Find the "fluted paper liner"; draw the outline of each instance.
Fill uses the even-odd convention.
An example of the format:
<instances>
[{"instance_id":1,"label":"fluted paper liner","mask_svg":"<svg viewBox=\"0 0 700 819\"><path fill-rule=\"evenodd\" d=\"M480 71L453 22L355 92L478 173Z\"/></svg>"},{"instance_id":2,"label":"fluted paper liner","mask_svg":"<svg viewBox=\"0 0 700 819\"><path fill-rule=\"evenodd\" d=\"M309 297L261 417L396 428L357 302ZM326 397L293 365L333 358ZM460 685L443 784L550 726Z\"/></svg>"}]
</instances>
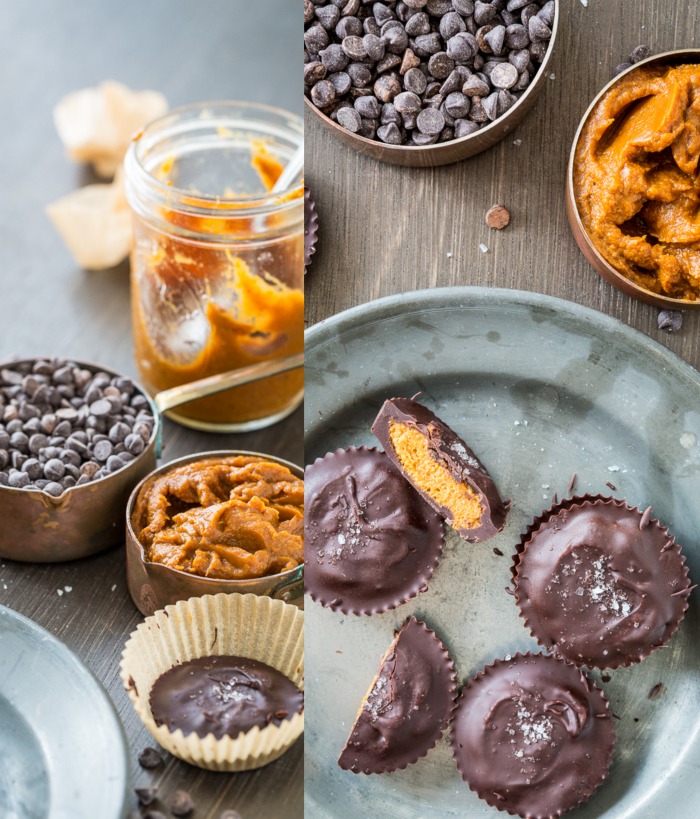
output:
<instances>
[{"instance_id":1,"label":"fluted paper liner","mask_svg":"<svg viewBox=\"0 0 700 819\"><path fill-rule=\"evenodd\" d=\"M226 736L218 740L211 734L204 738L192 733L185 736L181 729L170 731L166 725L156 726L149 703L151 689L157 678L175 665L200 657L215 655L236 655L260 661L274 667L303 689L304 665L303 611L282 601L250 594L219 594L191 598L166 607L147 618L131 635L122 654L120 676L137 713L156 741L166 750L189 764L210 770L234 772L259 768L279 758L303 732L305 713L296 714L277 725L271 724L261 729L256 727L235 737Z\"/></svg>"}]
</instances>

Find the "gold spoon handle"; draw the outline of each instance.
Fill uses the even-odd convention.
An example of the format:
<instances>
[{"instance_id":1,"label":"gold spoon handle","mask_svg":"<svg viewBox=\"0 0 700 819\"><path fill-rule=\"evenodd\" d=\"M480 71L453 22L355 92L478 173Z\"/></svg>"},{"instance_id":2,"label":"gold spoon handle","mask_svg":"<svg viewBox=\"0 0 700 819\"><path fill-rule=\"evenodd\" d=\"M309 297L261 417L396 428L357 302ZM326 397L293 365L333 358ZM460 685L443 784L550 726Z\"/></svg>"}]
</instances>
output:
<instances>
[{"instance_id":1,"label":"gold spoon handle","mask_svg":"<svg viewBox=\"0 0 700 819\"><path fill-rule=\"evenodd\" d=\"M188 402L289 371L304 366L304 357L303 352L295 355L260 363L208 377L180 386L159 392L153 398L158 411L162 413Z\"/></svg>"}]
</instances>

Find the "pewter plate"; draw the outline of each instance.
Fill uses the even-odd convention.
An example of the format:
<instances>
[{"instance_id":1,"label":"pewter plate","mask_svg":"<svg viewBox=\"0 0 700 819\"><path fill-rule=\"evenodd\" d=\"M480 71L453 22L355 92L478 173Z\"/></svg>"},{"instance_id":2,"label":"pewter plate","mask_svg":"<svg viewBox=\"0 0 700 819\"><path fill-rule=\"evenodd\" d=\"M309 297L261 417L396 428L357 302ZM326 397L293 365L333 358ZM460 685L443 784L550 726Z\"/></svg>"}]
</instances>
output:
<instances>
[{"instance_id":1,"label":"pewter plate","mask_svg":"<svg viewBox=\"0 0 700 819\"><path fill-rule=\"evenodd\" d=\"M128 786L128 760L126 740L114 707L97 680L65 645L30 620L0 605L0 816L4 819L120 819L126 814Z\"/></svg>"},{"instance_id":2,"label":"pewter plate","mask_svg":"<svg viewBox=\"0 0 700 819\"><path fill-rule=\"evenodd\" d=\"M495 289L453 288L403 294L349 310L311 328L306 335L305 447L307 463L337 447L375 443L369 427L385 397L416 393L467 441L490 470L504 496L514 501L505 531L487 543L468 545L449 532L444 556L426 592L395 610L372 618L340 615L307 600L306 759L306 817L317 819L504 816L479 800L458 775L445 738L424 758L402 771L380 776L357 775L341 770L335 762L394 629L413 613L439 632L453 656L462 681L496 658L538 647L521 622L513 598L505 593L515 542L532 516L549 506L554 491L563 496L573 472L577 472L576 492L610 492L607 481L618 487L615 494L644 509L649 504L682 544L694 580L700 578L700 374L648 337L596 311L537 294ZM614 763L607 781L587 804L569 814L578 818L651 819L696 816L700 784L700 628L696 591L684 621L668 648L659 649L638 666L609 672L610 680L601 684L611 701L618 736ZM653 701L647 695L659 681L664 687Z\"/></svg>"}]
</instances>

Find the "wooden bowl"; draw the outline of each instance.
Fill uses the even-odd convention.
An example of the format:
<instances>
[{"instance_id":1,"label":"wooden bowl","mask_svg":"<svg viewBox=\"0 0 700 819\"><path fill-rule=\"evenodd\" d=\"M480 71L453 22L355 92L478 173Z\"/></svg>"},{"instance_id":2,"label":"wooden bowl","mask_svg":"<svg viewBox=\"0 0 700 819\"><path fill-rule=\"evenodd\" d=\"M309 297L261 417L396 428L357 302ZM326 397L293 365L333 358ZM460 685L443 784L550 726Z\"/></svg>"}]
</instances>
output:
<instances>
[{"instance_id":1,"label":"wooden bowl","mask_svg":"<svg viewBox=\"0 0 700 819\"><path fill-rule=\"evenodd\" d=\"M676 65L700 62L700 49L683 49L658 54L641 61L615 77L605 85L593 100L583 116L574 137L567 170L566 189L566 212L573 235L582 253L594 269L605 279L627 295L658 307L670 309L700 309L700 299L696 301L671 297L649 291L629 279L616 269L604 258L591 239L581 219L576 202L574 180L574 164L576 152L583 128L592 111L607 92L624 77L641 66L658 65Z\"/></svg>"},{"instance_id":2,"label":"wooden bowl","mask_svg":"<svg viewBox=\"0 0 700 819\"><path fill-rule=\"evenodd\" d=\"M485 151L500 141L521 122L532 107L548 76L547 70L552 56L558 28L560 1L556 0L554 20L551 29L552 33L545 57L532 82L518 100L505 114L473 134L441 143L425 146L390 145L355 134L336 123L313 105L305 94L304 98L305 104L330 132L346 145L373 159L391 164L412 167L433 167L449 164L463 160Z\"/></svg>"}]
</instances>

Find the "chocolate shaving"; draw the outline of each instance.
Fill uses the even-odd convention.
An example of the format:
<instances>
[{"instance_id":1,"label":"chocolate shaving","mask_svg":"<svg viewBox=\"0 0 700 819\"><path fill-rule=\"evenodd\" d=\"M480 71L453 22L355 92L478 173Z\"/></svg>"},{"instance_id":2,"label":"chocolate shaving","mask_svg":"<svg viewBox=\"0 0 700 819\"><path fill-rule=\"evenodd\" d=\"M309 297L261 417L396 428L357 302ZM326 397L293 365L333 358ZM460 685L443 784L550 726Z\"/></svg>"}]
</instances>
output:
<instances>
[{"instance_id":1,"label":"chocolate shaving","mask_svg":"<svg viewBox=\"0 0 700 819\"><path fill-rule=\"evenodd\" d=\"M678 591L671 594L671 597L681 596L682 595L689 594L696 588L698 584L694 584L694 585Z\"/></svg>"},{"instance_id":2,"label":"chocolate shaving","mask_svg":"<svg viewBox=\"0 0 700 819\"><path fill-rule=\"evenodd\" d=\"M498 556L504 556L504 553L497 547L493 547L493 553Z\"/></svg>"},{"instance_id":3,"label":"chocolate shaving","mask_svg":"<svg viewBox=\"0 0 700 819\"><path fill-rule=\"evenodd\" d=\"M659 682L653 686L649 692L648 697L649 700L653 700L658 697L663 687L663 683Z\"/></svg>"},{"instance_id":4,"label":"chocolate shaving","mask_svg":"<svg viewBox=\"0 0 700 819\"><path fill-rule=\"evenodd\" d=\"M512 596L515 596L515 591L509 587L505 587L505 589L506 593Z\"/></svg>"},{"instance_id":5,"label":"chocolate shaving","mask_svg":"<svg viewBox=\"0 0 700 819\"><path fill-rule=\"evenodd\" d=\"M607 481L605 485L612 491L617 491L617 487L611 482Z\"/></svg>"},{"instance_id":6,"label":"chocolate shaving","mask_svg":"<svg viewBox=\"0 0 700 819\"><path fill-rule=\"evenodd\" d=\"M557 504L558 502L558 495L556 491L555 491L552 497L551 505L553 506Z\"/></svg>"},{"instance_id":7,"label":"chocolate shaving","mask_svg":"<svg viewBox=\"0 0 700 819\"><path fill-rule=\"evenodd\" d=\"M577 474L578 473L574 472L571 477L565 494L570 495L573 490L576 483L577 478Z\"/></svg>"},{"instance_id":8,"label":"chocolate shaving","mask_svg":"<svg viewBox=\"0 0 700 819\"><path fill-rule=\"evenodd\" d=\"M641 518L639 525L639 529L642 531L648 526L650 521L652 508L650 505L644 511Z\"/></svg>"},{"instance_id":9,"label":"chocolate shaving","mask_svg":"<svg viewBox=\"0 0 700 819\"><path fill-rule=\"evenodd\" d=\"M213 648L216 644L218 637L218 626L215 626L213 639L209 649L211 653Z\"/></svg>"}]
</instances>

